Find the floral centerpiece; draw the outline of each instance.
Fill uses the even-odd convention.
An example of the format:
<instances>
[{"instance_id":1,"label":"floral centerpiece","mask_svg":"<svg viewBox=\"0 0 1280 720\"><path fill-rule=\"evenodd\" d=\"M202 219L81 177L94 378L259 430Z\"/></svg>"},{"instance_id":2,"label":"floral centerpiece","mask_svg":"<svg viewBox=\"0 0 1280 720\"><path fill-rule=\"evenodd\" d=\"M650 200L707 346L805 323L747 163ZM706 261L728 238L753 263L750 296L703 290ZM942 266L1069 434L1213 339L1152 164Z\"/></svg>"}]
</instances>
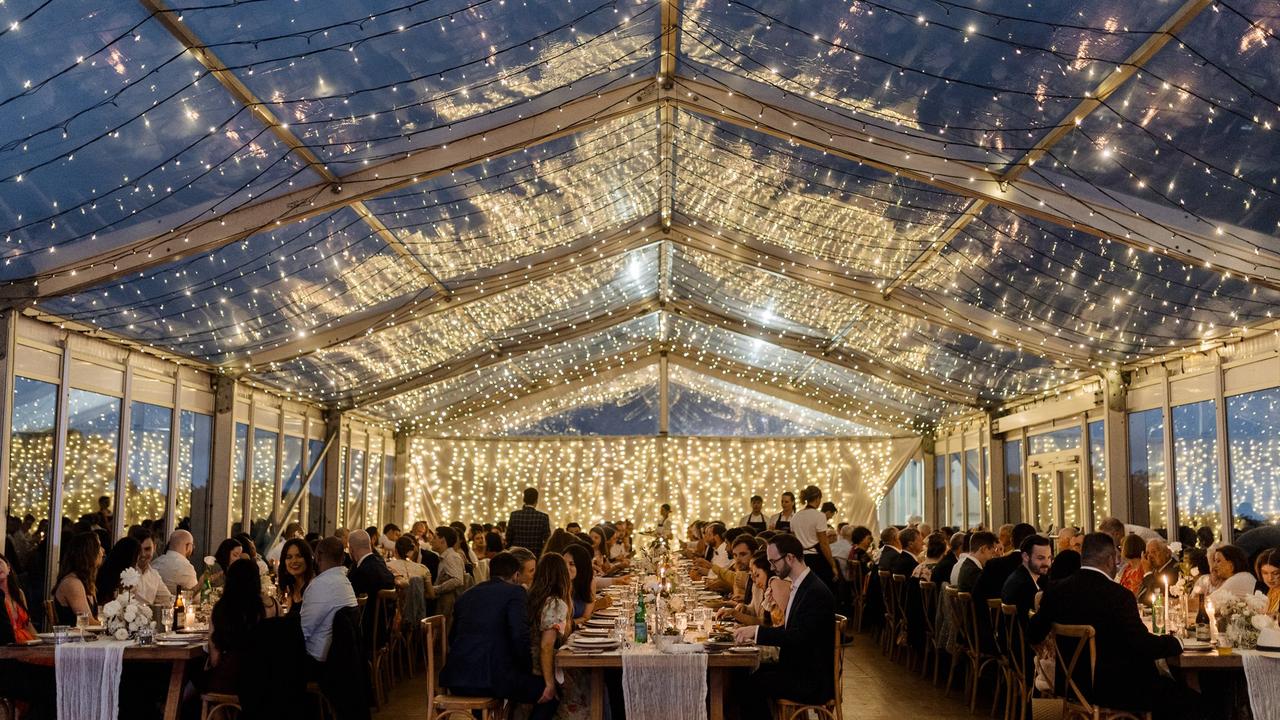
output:
<instances>
[{"instance_id":1,"label":"floral centerpiece","mask_svg":"<svg viewBox=\"0 0 1280 720\"><path fill-rule=\"evenodd\" d=\"M1260 631L1275 626L1275 621L1266 615L1267 597L1260 593L1242 597L1227 591L1220 590L1210 596L1209 600L1212 604L1219 635L1228 639L1233 647L1244 649L1256 648Z\"/></svg>"},{"instance_id":2,"label":"floral centerpiece","mask_svg":"<svg viewBox=\"0 0 1280 720\"><path fill-rule=\"evenodd\" d=\"M115 598L102 608L102 619L108 633L118 640L126 640L136 635L142 628L150 626L153 617L151 608L140 598L134 594L134 589L140 579L140 573L134 568L127 568L121 574L120 584L122 588Z\"/></svg>"}]
</instances>

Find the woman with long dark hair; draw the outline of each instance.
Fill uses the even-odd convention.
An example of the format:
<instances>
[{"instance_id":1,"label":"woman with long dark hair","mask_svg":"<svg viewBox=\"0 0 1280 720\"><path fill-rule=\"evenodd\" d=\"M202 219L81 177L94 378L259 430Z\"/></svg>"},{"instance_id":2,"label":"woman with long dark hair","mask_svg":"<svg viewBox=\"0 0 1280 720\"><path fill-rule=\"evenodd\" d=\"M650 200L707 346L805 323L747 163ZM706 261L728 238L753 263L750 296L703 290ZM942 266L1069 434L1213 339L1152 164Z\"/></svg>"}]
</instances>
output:
<instances>
[{"instance_id":1,"label":"woman with long dark hair","mask_svg":"<svg viewBox=\"0 0 1280 720\"><path fill-rule=\"evenodd\" d=\"M105 602L114 598L120 589L121 574L128 568L136 568L141 554L141 544L132 537L125 537L114 544L105 559L98 573L96 583L99 597Z\"/></svg>"},{"instance_id":2,"label":"woman with long dark hair","mask_svg":"<svg viewBox=\"0 0 1280 720\"><path fill-rule=\"evenodd\" d=\"M26 643L37 638L36 631L31 621L25 597L12 566L4 555L0 555L0 599L2 603L0 615L0 644Z\"/></svg>"},{"instance_id":3,"label":"woman with long dark hair","mask_svg":"<svg viewBox=\"0 0 1280 720\"><path fill-rule=\"evenodd\" d=\"M222 596L214 606L210 621L209 674L207 678L207 691L237 693L240 666L251 646L255 631L263 620L276 615L275 604L264 605L258 565L251 558L242 558L230 563L225 573L225 584Z\"/></svg>"},{"instance_id":4,"label":"woman with long dark hair","mask_svg":"<svg viewBox=\"0 0 1280 720\"><path fill-rule=\"evenodd\" d=\"M608 597L604 595L597 600L594 588L594 573L591 552L582 544L567 546L562 554L568 566L571 583L572 614L575 625L589 620L596 610L601 609L609 604Z\"/></svg>"},{"instance_id":5,"label":"woman with long dark hair","mask_svg":"<svg viewBox=\"0 0 1280 720\"><path fill-rule=\"evenodd\" d=\"M73 535L67 544L53 596L56 624L74 626L78 615L84 613L97 618L96 583L98 571L103 562L104 552L97 534L91 531Z\"/></svg>"},{"instance_id":6,"label":"woman with long dark hair","mask_svg":"<svg viewBox=\"0 0 1280 720\"><path fill-rule=\"evenodd\" d=\"M214 554L216 568L208 568L210 585L214 587L222 587L225 583L225 574L230 565L243 557L244 549L242 544L238 539L229 538L221 542Z\"/></svg>"},{"instance_id":7,"label":"woman with long dark hair","mask_svg":"<svg viewBox=\"0 0 1280 720\"><path fill-rule=\"evenodd\" d=\"M571 582L567 564L563 556L558 554L546 554L539 559L528 595L528 615L530 619L534 671L543 678L545 686L534 712L540 717L550 717L558 703L554 667L554 658L556 649L568 634L571 623Z\"/></svg>"},{"instance_id":8,"label":"woman with long dark hair","mask_svg":"<svg viewBox=\"0 0 1280 720\"><path fill-rule=\"evenodd\" d=\"M286 613L296 612L300 609L304 592L316 574L312 550L305 540L298 538L292 538L285 543L281 551L281 560L278 576L278 591Z\"/></svg>"}]
</instances>

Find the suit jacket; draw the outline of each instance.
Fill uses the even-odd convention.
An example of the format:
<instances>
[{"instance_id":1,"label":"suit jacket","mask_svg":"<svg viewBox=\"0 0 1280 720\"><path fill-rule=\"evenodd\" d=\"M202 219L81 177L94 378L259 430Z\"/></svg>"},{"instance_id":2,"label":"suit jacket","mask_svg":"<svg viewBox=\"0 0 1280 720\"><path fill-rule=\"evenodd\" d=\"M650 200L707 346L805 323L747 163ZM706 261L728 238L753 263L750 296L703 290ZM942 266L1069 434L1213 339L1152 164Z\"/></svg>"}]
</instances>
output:
<instances>
[{"instance_id":1,"label":"suit jacket","mask_svg":"<svg viewBox=\"0 0 1280 720\"><path fill-rule=\"evenodd\" d=\"M1081 659L1076 680L1091 701L1110 707L1125 709L1149 709L1159 678L1154 660L1180 654L1181 646L1176 637L1151 635L1140 619L1136 598L1131 592L1102 574L1086 567L1045 591L1039 611L1031 619L1028 626L1028 641L1036 645L1045 639L1052 623L1091 625L1096 633L1096 670L1090 690L1087 659Z\"/></svg>"},{"instance_id":2,"label":"suit jacket","mask_svg":"<svg viewBox=\"0 0 1280 720\"><path fill-rule=\"evenodd\" d=\"M485 695L504 698L513 697L511 691L516 689L510 680L522 676L531 676L530 631L526 610L527 592L519 585L494 579L475 586L457 599L449 634L449 652L440 676L441 685L451 688L465 688L469 692L481 691Z\"/></svg>"},{"instance_id":3,"label":"suit jacket","mask_svg":"<svg viewBox=\"0 0 1280 720\"><path fill-rule=\"evenodd\" d=\"M379 590L395 588L395 578L383 559L376 553L372 553L361 559L360 563L352 567L347 574L355 595L367 595L372 600Z\"/></svg>"},{"instance_id":4,"label":"suit jacket","mask_svg":"<svg viewBox=\"0 0 1280 720\"><path fill-rule=\"evenodd\" d=\"M911 553L907 552L899 552L894 559L889 569L892 574L899 574L907 576L909 578L919 563Z\"/></svg>"},{"instance_id":5,"label":"suit jacket","mask_svg":"<svg viewBox=\"0 0 1280 720\"><path fill-rule=\"evenodd\" d=\"M1171 558L1161 569L1148 574L1143 579L1137 597L1144 604L1150 605L1150 597L1157 589L1164 590L1164 585L1160 579L1162 575L1168 577L1170 586L1176 584L1180 577L1180 566Z\"/></svg>"},{"instance_id":6,"label":"suit jacket","mask_svg":"<svg viewBox=\"0 0 1280 720\"><path fill-rule=\"evenodd\" d=\"M799 702L819 704L829 701L834 697L834 633L835 599L827 585L811 570L793 590L790 612L783 627L760 626L757 632L757 644L780 647L777 669L783 678L786 690L781 697Z\"/></svg>"},{"instance_id":7,"label":"suit jacket","mask_svg":"<svg viewBox=\"0 0 1280 720\"><path fill-rule=\"evenodd\" d=\"M1007 555L992 559L984 565L972 591L976 603L985 604L988 599L1002 598L1002 591L1005 583L1016 569L1023 566L1021 552L1014 552Z\"/></svg>"},{"instance_id":8,"label":"suit jacket","mask_svg":"<svg viewBox=\"0 0 1280 720\"><path fill-rule=\"evenodd\" d=\"M949 551L934 568L930 578L933 583L940 589L944 583L948 583L953 569L957 561L957 556Z\"/></svg>"},{"instance_id":9,"label":"suit jacket","mask_svg":"<svg viewBox=\"0 0 1280 720\"><path fill-rule=\"evenodd\" d=\"M507 547L524 547L537 555L541 553L551 533L550 523L548 515L531 506L526 505L520 509L510 513L507 529Z\"/></svg>"},{"instance_id":10,"label":"suit jacket","mask_svg":"<svg viewBox=\"0 0 1280 720\"><path fill-rule=\"evenodd\" d=\"M1034 606L1035 595L1041 588L1024 565L1017 569L1006 579L1000 595L1002 602L1017 606L1019 616L1025 620Z\"/></svg>"},{"instance_id":11,"label":"suit jacket","mask_svg":"<svg viewBox=\"0 0 1280 720\"><path fill-rule=\"evenodd\" d=\"M897 557L902 552L898 548L891 546L883 546L876 570L891 570L893 564Z\"/></svg>"},{"instance_id":12,"label":"suit jacket","mask_svg":"<svg viewBox=\"0 0 1280 720\"><path fill-rule=\"evenodd\" d=\"M966 558L964 562L961 566L957 578L957 589L962 592L968 592L972 593L976 585L982 569L974 558Z\"/></svg>"}]
</instances>

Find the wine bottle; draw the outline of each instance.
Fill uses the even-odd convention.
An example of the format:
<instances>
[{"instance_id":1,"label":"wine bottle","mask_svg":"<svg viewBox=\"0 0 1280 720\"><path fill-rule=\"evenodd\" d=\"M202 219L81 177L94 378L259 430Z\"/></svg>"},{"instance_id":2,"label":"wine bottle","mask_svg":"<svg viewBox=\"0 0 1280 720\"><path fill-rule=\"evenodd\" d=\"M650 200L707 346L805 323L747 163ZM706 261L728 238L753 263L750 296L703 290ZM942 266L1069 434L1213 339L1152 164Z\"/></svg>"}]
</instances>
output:
<instances>
[{"instance_id":1,"label":"wine bottle","mask_svg":"<svg viewBox=\"0 0 1280 720\"><path fill-rule=\"evenodd\" d=\"M185 604L182 593L179 591L177 594L174 605L173 616L172 630L176 632L182 629L181 624L184 620L185 612Z\"/></svg>"},{"instance_id":2,"label":"wine bottle","mask_svg":"<svg viewBox=\"0 0 1280 720\"><path fill-rule=\"evenodd\" d=\"M1208 642L1211 636L1209 622L1209 617L1206 610L1206 604L1202 601L1200 604L1195 620L1195 638L1197 641Z\"/></svg>"}]
</instances>

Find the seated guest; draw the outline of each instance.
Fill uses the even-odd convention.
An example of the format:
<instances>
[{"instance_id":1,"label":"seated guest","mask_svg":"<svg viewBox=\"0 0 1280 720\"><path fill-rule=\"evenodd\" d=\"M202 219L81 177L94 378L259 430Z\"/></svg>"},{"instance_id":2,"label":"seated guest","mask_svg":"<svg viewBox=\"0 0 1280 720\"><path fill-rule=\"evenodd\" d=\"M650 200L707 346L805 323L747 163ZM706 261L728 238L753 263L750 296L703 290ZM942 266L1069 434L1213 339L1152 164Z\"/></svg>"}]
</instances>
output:
<instances>
[{"instance_id":1,"label":"seated guest","mask_svg":"<svg viewBox=\"0 0 1280 720\"><path fill-rule=\"evenodd\" d=\"M896 558L900 551L901 544L900 543L899 531L896 527L890 526L882 530L880 537L881 548L879 557L877 561L877 570L890 570Z\"/></svg>"},{"instance_id":2,"label":"seated guest","mask_svg":"<svg viewBox=\"0 0 1280 720\"><path fill-rule=\"evenodd\" d=\"M762 542L747 534L737 534L733 540L728 542L731 553L731 565L723 568L709 564L705 568L710 574L706 585L707 589L727 595L730 601L741 602L746 599L748 592L750 565L752 556L763 546Z\"/></svg>"},{"instance_id":3,"label":"seated guest","mask_svg":"<svg viewBox=\"0 0 1280 720\"><path fill-rule=\"evenodd\" d=\"M851 546L847 555L849 563L847 567L851 578L853 571L852 567L855 563L860 567L864 585L869 577L870 571L873 564L870 551L874 539L872 532L864 526L857 526L852 529L850 536Z\"/></svg>"},{"instance_id":4,"label":"seated guest","mask_svg":"<svg viewBox=\"0 0 1280 720\"><path fill-rule=\"evenodd\" d=\"M225 571L232 563L244 556L244 547L240 541L232 537L221 542L214 554L215 566L207 569L211 586L221 588L225 581Z\"/></svg>"},{"instance_id":5,"label":"seated guest","mask_svg":"<svg viewBox=\"0 0 1280 720\"><path fill-rule=\"evenodd\" d=\"M513 547L508 551L520 562L520 569L517 575L517 583L523 587L528 591L532 583L534 575L536 571L537 557L528 549L520 547Z\"/></svg>"},{"instance_id":6,"label":"seated guest","mask_svg":"<svg viewBox=\"0 0 1280 720\"><path fill-rule=\"evenodd\" d=\"M1046 589L1066 580L1080 570L1082 566L1080 553L1074 550L1065 550L1058 553L1053 560L1048 574L1042 583L1042 589Z\"/></svg>"},{"instance_id":7,"label":"seated guest","mask_svg":"<svg viewBox=\"0 0 1280 720\"><path fill-rule=\"evenodd\" d=\"M611 560L609 548L612 544L614 532L610 527L598 525L589 530L589 535L592 547L593 564L598 572L603 575L608 575L621 568Z\"/></svg>"},{"instance_id":8,"label":"seated guest","mask_svg":"<svg viewBox=\"0 0 1280 720\"><path fill-rule=\"evenodd\" d=\"M491 559L504 550L505 543L500 533L495 530L489 530L484 535L484 558Z\"/></svg>"},{"instance_id":9,"label":"seated guest","mask_svg":"<svg viewBox=\"0 0 1280 720\"><path fill-rule=\"evenodd\" d=\"M399 583L402 579L406 581L411 578L420 577L425 579L429 590L430 586L431 574L426 566L416 561L418 554L417 542L410 536L403 535L396 541L395 550L395 557L387 561L387 565Z\"/></svg>"},{"instance_id":10,"label":"seated guest","mask_svg":"<svg viewBox=\"0 0 1280 720\"><path fill-rule=\"evenodd\" d=\"M837 539L831 543L830 549L837 565L837 577L843 580L847 580L849 576L848 563L849 555L853 548L852 537L854 526L847 523L841 523L837 531Z\"/></svg>"},{"instance_id":11,"label":"seated guest","mask_svg":"<svg viewBox=\"0 0 1280 720\"><path fill-rule=\"evenodd\" d=\"M1041 582L1048 573L1052 563L1051 542L1048 538L1034 533L1025 538L1020 547L1019 553L1022 563L1005 581L1000 595L1002 602L1016 606L1021 617L1025 619L1034 608L1035 596L1041 589Z\"/></svg>"},{"instance_id":12,"label":"seated guest","mask_svg":"<svg viewBox=\"0 0 1280 720\"><path fill-rule=\"evenodd\" d=\"M1267 614L1274 615L1280 607L1280 549L1268 549L1261 553L1256 563L1259 579L1265 585L1268 601Z\"/></svg>"},{"instance_id":13,"label":"seated guest","mask_svg":"<svg viewBox=\"0 0 1280 720\"><path fill-rule=\"evenodd\" d=\"M303 539L293 538L285 543L281 552L282 561L278 576L278 588L280 597L286 613L297 612L300 608L306 589L315 576L315 569L312 550Z\"/></svg>"},{"instance_id":14,"label":"seated guest","mask_svg":"<svg viewBox=\"0 0 1280 720\"><path fill-rule=\"evenodd\" d=\"M0 696L16 703L16 716L24 719L55 718L57 703L52 666L45 667L16 660L0 660ZM25 597L9 558L0 553L0 646L30 642L38 639L37 632L31 621Z\"/></svg>"},{"instance_id":15,"label":"seated guest","mask_svg":"<svg viewBox=\"0 0 1280 720\"><path fill-rule=\"evenodd\" d=\"M1150 605L1150 597L1157 588L1163 588L1163 579L1167 579L1170 585L1177 583L1180 576L1180 568L1167 543L1162 538L1157 538L1148 541L1146 547L1146 559L1149 570L1144 577L1139 590L1138 601ZM1247 559L1239 568L1247 571Z\"/></svg>"},{"instance_id":16,"label":"seated guest","mask_svg":"<svg viewBox=\"0 0 1280 720\"><path fill-rule=\"evenodd\" d=\"M140 577L134 593L148 605L171 605L173 601L172 594L165 588L163 580L153 566L156 545L154 536L150 530L140 526L135 526L129 530L129 536L138 542L140 546L140 551L136 567L140 573Z\"/></svg>"},{"instance_id":17,"label":"seated guest","mask_svg":"<svg viewBox=\"0 0 1280 720\"><path fill-rule=\"evenodd\" d=\"M562 555L566 562L570 576L572 608L572 617L575 627L580 625L591 618L595 611L607 607L610 603L610 597L603 595L597 598L593 586L594 569L590 550L581 545L570 545Z\"/></svg>"},{"instance_id":18,"label":"seated guest","mask_svg":"<svg viewBox=\"0 0 1280 720\"><path fill-rule=\"evenodd\" d=\"M36 629L30 620L25 595L21 589L17 576L5 555L0 555L0 597L3 601L2 613L0 611L0 645L19 644L37 639Z\"/></svg>"},{"instance_id":19,"label":"seated guest","mask_svg":"<svg viewBox=\"0 0 1280 720\"><path fill-rule=\"evenodd\" d=\"M1236 545L1225 544L1218 547L1215 562L1212 567L1212 572L1221 582L1218 592L1224 591L1229 592L1239 597L1245 597L1253 594L1257 580L1248 570L1248 560L1244 551Z\"/></svg>"},{"instance_id":20,"label":"seated guest","mask_svg":"<svg viewBox=\"0 0 1280 720\"><path fill-rule=\"evenodd\" d=\"M460 552L454 547L457 542L457 533L452 527L442 526L437 528L431 540L433 549L440 556L439 571L436 575L433 591L437 600L437 612L447 618L451 617L453 607L457 597L462 591L465 585L465 562Z\"/></svg>"},{"instance_id":21,"label":"seated guest","mask_svg":"<svg viewBox=\"0 0 1280 720\"><path fill-rule=\"evenodd\" d=\"M304 538L304 530L302 525L296 522L292 522L287 526L277 542L266 552L266 559L270 567L278 569L281 559L284 546L289 540L297 538L299 539Z\"/></svg>"},{"instance_id":22,"label":"seated guest","mask_svg":"<svg viewBox=\"0 0 1280 720\"><path fill-rule=\"evenodd\" d=\"M222 596L214 606L210 620L209 669L205 684L206 691L235 694L238 690L240 667L245 662L258 626L266 618L276 616L277 608L275 603L264 605L259 570L256 562L243 557L230 565L225 574L226 580Z\"/></svg>"},{"instance_id":23,"label":"seated guest","mask_svg":"<svg viewBox=\"0 0 1280 720\"><path fill-rule=\"evenodd\" d=\"M395 578L380 555L373 551L371 538L366 531L357 530L350 534L348 540L353 566L348 573L348 579L356 595L366 595L372 600L380 590L395 588Z\"/></svg>"},{"instance_id":24,"label":"seated guest","mask_svg":"<svg viewBox=\"0 0 1280 720\"><path fill-rule=\"evenodd\" d=\"M1009 576L1024 563L1021 547L1027 538L1035 534L1035 527L1026 523L1020 523L1009 527L1008 544L1001 542L1001 546L1007 554L992 558L984 565L973 590L974 602L977 607L985 607L987 600L1001 597L1002 589ZM979 613L981 617L986 613ZM980 617L979 622L983 622Z\"/></svg>"},{"instance_id":25,"label":"seated guest","mask_svg":"<svg viewBox=\"0 0 1280 720\"><path fill-rule=\"evenodd\" d=\"M919 563L918 556L925 548L925 541L919 530L915 528L908 528L899 532L898 539L902 550L896 554L889 569L892 574L911 577Z\"/></svg>"},{"instance_id":26,"label":"seated guest","mask_svg":"<svg viewBox=\"0 0 1280 720\"><path fill-rule=\"evenodd\" d=\"M570 631L572 606L569 570L563 556L558 554L544 554L538 562L527 602L528 617L531 624L532 669L535 675L541 677L543 689L532 710L531 718L550 718L554 716L559 702L554 661L556 651Z\"/></svg>"},{"instance_id":27,"label":"seated guest","mask_svg":"<svg viewBox=\"0 0 1280 720\"><path fill-rule=\"evenodd\" d=\"M533 673L530 663L531 638L527 606L528 595L516 580L522 565L510 552L501 552L490 559L488 581L478 584L458 599L454 609L454 620L449 632L449 652L440 676L440 684L458 695L504 698L522 703L537 703L546 686L541 678Z\"/></svg>"},{"instance_id":28,"label":"seated guest","mask_svg":"<svg viewBox=\"0 0 1280 720\"><path fill-rule=\"evenodd\" d=\"M1073 527L1064 527L1059 529L1057 536L1057 552L1060 553L1066 550L1072 550L1080 553L1080 545L1083 537L1078 529Z\"/></svg>"},{"instance_id":29,"label":"seated guest","mask_svg":"<svg viewBox=\"0 0 1280 720\"><path fill-rule=\"evenodd\" d=\"M60 571L53 595L57 624L75 626L77 615L86 614L95 619L97 612L96 591L96 578L105 556L98 534L94 532L85 532L72 536L65 550Z\"/></svg>"},{"instance_id":30,"label":"seated guest","mask_svg":"<svg viewBox=\"0 0 1280 720\"><path fill-rule=\"evenodd\" d=\"M963 562L959 563L953 571L953 583L960 592L973 592L985 564L995 558L999 545L997 538L993 533L986 531L979 531L972 534L969 541L969 553Z\"/></svg>"},{"instance_id":31,"label":"seated guest","mask_svg":"<svg viewBox=\"0 0 1280 720\"><path fill-rule=\"evenodd\" d=\"M1145 573L1144 560L1145 543L1137 534L1129 534L1124 536L1120 546L1123 563L1121 567L1118 582L1137 596L1140 590Z\"/></svg>"},{"instance_id":32,"label":"seated guest","mask_svg":"<svg viewBox=\"0 0 1280 720\"><path fill-rule=\"evenodd\" d=\"M968 535L961 532L950 533L948 544L948 551L935 567L929 579L939 587L950 582L951 574L960 557L967 552Z\"/></svg>"},{"instance_id":33,"label":"seated guest","mask_svg":"<svg viewBox=\"0 0 1280 720\"><path fill-rule=\"evenodd\" d=\"M1151 634L1142 622L1134 595L1112 580L1117 558L1117 548L1111 536L1104 533L1090 533L1083 538L1081 570L1045 592L1038 611L1028 622L1028 641L1033 644L1044 642L1053 624L1090 625L1096 633L1096 667L1090 668L1087 662L1081 663L1076 680L1089 700L1104 707L1137 713L1152 711L1156 719L1206 717L1197 696L1179 682L1160 676L1154 660L1178 655L1183 651L1177 637ZM1087 680L1092 671L1093 681Z\"/></svg>"},{"instance_id":34,"label":"seated guest","mask_svg":"<svg viewBox=\"0 0 1280 720\"><path fill-rule=\"evenodd\" d=\"M784 612L784 623L776 628L758 625L739 628L735 633L735 640L780 647L778 664L764 667L751 674L743 690L740 708L741 716L749 720L769 720L774 699L782 698L808 704L823 704L835 697L833 657L835 602L830 589L805 565L803 544L791 534L782 534L771 539L766 547L767 560L780 577L789 580L792 588Z\"/></svg>"},{"instance_id":35,"label":"seated guest","mask_svg":"<svg viewBox=\"0 0 1280 720\"><path fill-rule=\"evenodd\" d=\"M750 560L750 573L751 591L747 602L720 609L717 613L718 619L730 618L743 625L765 625L774 626L781 625L783 621L783 608L774 603L774 593L770 591L770 581L774 577L766 554L763 550L755 553Z\"/></svg>"},{"instance_id":36,"label":"seated guest","mask_svg":"<svg viewBox=\"0 0 1280 720\"><path fill-rule=\"evenodd\" d=\"M251 559L258 565L260 575L269 575L270 569L265 560L261 556L257 549L256 544L246 532L235 535L233 539L237 540L241 545L242 551L242 555Z\"/></svg>"},{"instance_id":37,"label":"seated guest","mask_svg":"<svg viewBox=\"0 0 1280 720\"><path fill-rule=\"evenodd\" d=\"M932 533L925 539L925 559L917 565L911 576L920 580L929 580L932 575L934 569L946 553L948 548L945 536L941 533Z\"/></svg>"},{"instance_id":38,"label":"seated guest","mask_svg":"<svg viewBox=\"0 0 1280 720\"><path fill-rule=\"evenodd\" d=\"M356 596L347 577L343 562L345 554L342 541L334 537L321 539L316 548L315 557L317 574L304 592L300 621L307 652L315 661L324 662L327 658L332 638L333 620L338 610L345 607L358 607Z\"/></svg>"},{"instance_id":39,"label":"seated guest","mask_svg":"<svg viewBox=\"0 0 1280 720\"><path fill-rule=\"evenodd\" d=\"M98 595L105 602L114 598L121 588L120 584L122 573L127 569L132 568L136 569L141 551L141 547L137 540L130 537L126 537L115 543L107 554L97 576L96 583Z\"/></svg>"}]
</instances>

